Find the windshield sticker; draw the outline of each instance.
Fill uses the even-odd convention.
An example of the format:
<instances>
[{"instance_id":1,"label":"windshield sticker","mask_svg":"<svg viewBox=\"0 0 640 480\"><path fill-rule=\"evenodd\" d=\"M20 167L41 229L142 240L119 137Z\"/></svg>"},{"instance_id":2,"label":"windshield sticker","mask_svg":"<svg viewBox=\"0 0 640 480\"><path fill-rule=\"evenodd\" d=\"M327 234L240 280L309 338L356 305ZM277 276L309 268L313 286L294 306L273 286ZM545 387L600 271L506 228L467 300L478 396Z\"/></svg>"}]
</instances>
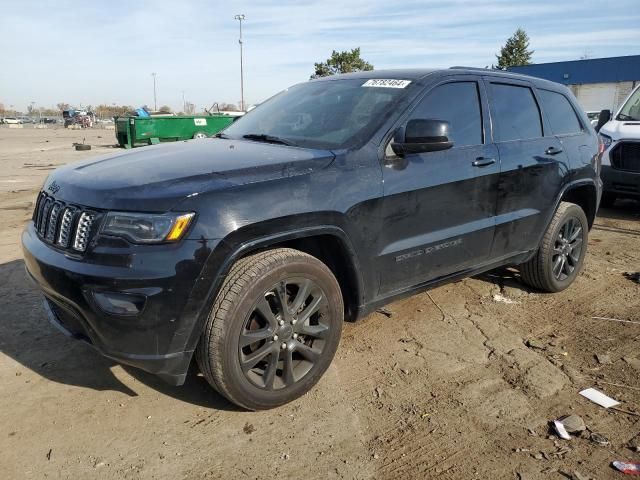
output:
<instances>
[{"instance_id":1,"label":"windshield sticker","mask_svg":"<svg viewBox=\"0 0 640 480\"><path fill-rule=\"evenodd\" d=\"M412 82L408 80L388 79L370 79L363 84L362 87L371 87L394 88L405 88Z\"/></svg>"}]
</instances>

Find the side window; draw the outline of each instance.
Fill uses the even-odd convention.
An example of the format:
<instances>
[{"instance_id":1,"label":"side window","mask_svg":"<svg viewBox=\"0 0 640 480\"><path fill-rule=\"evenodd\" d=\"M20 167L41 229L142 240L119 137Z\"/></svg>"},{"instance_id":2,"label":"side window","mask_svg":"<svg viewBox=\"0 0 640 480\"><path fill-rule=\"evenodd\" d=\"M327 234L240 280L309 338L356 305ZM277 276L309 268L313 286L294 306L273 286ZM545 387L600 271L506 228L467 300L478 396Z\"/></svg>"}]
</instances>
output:
<instances>
[{"instance_id":1,"label":"side window","mask_svg":"<svg viewBox=\"0 0 640 480\"><path fill-rule=\"evenodd\" d=\"M540 89L538 91L541 101L543 109L549 121L552 132L557 135L579 133L583 130L580 122L575 112L568 99L563 95L559 93Z\"/></svg>"},{"instance_id":2,"label":"side window","mask_svg":"<svg viewBox=\"0 0 640 480\"><path fill-rule=\"evenodd\" d=\"M494 124L494 139L498 142L536 138L542 137L542 123L539 109L531 88L520 86L495 83L490 84L492 95L491 108Z\"/></svg>"},{"instance_id":3,"label":"side window","mask_svg":"<svg viewBox=\"0 0 640 480\"><path fill-rule=\"evenodd\" d=\"M451 135L454 147L483 144L482 129L482 117L477 82L456 82L441 85L432 90L420 103L412 114L410 118L442 120L449 122Z\"/></svg>"}]
</instances>

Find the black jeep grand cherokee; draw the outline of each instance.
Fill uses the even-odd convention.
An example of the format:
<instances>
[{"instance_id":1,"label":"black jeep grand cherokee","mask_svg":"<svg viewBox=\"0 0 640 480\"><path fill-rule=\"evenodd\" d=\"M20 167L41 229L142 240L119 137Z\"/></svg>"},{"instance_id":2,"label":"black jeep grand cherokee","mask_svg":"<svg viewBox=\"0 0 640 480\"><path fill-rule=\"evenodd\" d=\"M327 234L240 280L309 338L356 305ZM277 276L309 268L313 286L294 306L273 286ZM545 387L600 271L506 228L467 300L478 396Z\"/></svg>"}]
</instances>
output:
<instances>
[{"instance_id":1,"label":"black jeep grand cherokee","mask_svg":"<svg viewBox=\"0 0 640 480\"><path fill-rule=\"evenodd\" d=\"M182 384L194 354L205 377L224 397L249 410L279 406L309 391L328 367L338 346L343 318L354 319L391 300L445 282L505 265L519 266L523 281L542 291L557 292L569 286L580 271L601 192L599 146L595 132L567 88L547 81L489 70L455 69L378 71L331 77L293 86L258 107L214 138L153 146L70 165L55 171L47 180L22 239L27 270L44 292L46 308L53 323L69 334L88 341L104 355L154 373L175 385Z\"/></svg>"}]
</instances>

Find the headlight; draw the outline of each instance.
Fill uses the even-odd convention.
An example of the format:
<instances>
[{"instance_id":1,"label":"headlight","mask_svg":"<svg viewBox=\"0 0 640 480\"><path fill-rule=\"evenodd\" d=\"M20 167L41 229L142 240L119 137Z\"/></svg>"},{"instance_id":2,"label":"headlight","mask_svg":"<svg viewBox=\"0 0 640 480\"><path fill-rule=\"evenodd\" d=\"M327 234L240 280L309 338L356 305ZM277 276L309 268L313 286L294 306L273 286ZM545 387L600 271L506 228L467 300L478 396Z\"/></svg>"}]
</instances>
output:
<instances>
[{"instance_id":1,"label":"headlight","mask_svg":"<svg viewBox=\"0 0 640 480\"><path fill-rule=\"evenodd\" d=\"M195 215L194 213L178 214L154 214L119 212L108 212L101 231L101 234L121 237L125 238L135 243L149 243L172 242L180 240L188 228Z\"/></svg>"},{"instance_id":2,"label":"headlight","mask_svg":"<svg viewBox=\"0 0 640 480\"><path fill-rule=\"evenodd\" d=\"M603 152L607 150L611 144L612 142L612 138L604 134L599 134L599 136L601 147L601 152Z\"/></svg>"}]
</instances>

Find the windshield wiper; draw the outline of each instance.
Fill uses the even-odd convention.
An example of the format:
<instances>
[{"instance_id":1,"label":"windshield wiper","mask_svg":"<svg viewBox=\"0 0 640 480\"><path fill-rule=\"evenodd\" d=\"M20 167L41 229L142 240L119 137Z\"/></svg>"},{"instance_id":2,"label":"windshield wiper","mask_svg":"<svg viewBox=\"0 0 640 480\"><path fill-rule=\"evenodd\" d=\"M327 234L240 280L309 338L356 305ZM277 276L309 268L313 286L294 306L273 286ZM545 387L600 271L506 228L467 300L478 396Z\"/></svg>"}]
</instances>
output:
<instances>
[{"instance_id":1,"label":"windshield wiper","mask_svg":"<svg viewBox=\"0 0 640 480\"><path fill-rule=\"evenodd\" d=\"M295 144L288 140L275 136L264 134L246 134L242 137L249 140L260 141L268 143L280 144L290 146L294 146Z\"/></svg>"}]
</instances>

